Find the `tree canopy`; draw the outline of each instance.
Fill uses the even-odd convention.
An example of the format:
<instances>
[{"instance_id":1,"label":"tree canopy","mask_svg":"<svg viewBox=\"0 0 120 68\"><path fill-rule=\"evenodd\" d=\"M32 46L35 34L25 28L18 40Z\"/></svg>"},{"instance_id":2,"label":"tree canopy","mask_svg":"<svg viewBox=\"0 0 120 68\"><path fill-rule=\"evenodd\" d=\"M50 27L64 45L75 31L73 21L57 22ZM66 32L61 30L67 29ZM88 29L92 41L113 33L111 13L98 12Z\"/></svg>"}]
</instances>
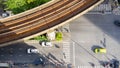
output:
<instances>
[{"instance_id":1,"label":"tree canopy","mask_svg":"<svg viewBox=\"0 0 120 68\"><path fill-rule=\"evenodd\" d=\"M0 0L0 8L4 8L4 3L3 5L4 1L2 0Z\"/></svg>"},{"instance_id":2,"label":"tree canopy","mask_svg":"<svg viewBox=\"0 0 120 68\"><path fill-rule=\"evenodd\" d=\"M6 6L6 10L10 10L15 14L22 12L23 12L30 9L40 5L49 1L51 0L8 0L4 3Z\"/></svg>"}]
</instances>

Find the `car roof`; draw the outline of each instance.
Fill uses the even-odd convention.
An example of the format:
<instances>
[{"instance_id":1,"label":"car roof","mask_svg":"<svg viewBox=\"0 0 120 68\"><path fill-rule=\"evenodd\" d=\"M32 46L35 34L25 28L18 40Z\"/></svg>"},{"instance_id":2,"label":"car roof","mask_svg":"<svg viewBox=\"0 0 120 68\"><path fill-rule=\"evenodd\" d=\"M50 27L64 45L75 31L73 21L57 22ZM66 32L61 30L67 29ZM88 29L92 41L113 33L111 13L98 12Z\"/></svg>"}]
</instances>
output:
<instances>
[{"instance_id":1,"label":"car roof","mask_svg":"<svg viewBox=\"0 0 120 68\"><path fill-rule=\"evenodd\" d=\"M100 51L101 52L106 52L106 49L105 48L101 48Z\"/></svg>"}]
</instances>

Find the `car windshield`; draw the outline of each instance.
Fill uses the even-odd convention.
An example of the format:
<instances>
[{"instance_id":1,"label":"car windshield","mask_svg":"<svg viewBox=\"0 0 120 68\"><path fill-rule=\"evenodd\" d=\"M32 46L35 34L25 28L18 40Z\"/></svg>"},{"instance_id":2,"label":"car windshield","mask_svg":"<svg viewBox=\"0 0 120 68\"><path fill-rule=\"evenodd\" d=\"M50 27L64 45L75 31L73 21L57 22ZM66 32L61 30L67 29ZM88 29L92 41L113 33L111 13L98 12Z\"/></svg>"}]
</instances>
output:
<instances>
[{"instance_id":1,"label":"car windshield","mask_svg":"<svg viewBox=\"0 0 120 68\"><path fill-rule=\"evenodd\" d=\"M40 61L43 61L42 57L41 59L40 57Z\"/></svg>"}]
</instances>

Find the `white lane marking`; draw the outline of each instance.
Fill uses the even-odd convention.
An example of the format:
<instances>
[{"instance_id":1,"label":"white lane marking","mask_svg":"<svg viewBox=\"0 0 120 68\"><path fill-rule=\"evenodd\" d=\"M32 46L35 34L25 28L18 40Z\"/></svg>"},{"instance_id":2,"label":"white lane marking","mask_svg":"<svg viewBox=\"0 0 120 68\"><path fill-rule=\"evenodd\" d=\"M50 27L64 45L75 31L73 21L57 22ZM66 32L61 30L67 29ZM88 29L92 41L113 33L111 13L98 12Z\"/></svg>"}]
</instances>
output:
<instances>
[{"instance_id":1,"label":"white lane marking","mask_svg":"<svg viewBox=\"0 0 120 68\"><path fill-rule=\"evenodd\" d=\"M75 43L73 41L73 62L74 66L76 66L75 63Z\"/></svg>"}]
</instances>

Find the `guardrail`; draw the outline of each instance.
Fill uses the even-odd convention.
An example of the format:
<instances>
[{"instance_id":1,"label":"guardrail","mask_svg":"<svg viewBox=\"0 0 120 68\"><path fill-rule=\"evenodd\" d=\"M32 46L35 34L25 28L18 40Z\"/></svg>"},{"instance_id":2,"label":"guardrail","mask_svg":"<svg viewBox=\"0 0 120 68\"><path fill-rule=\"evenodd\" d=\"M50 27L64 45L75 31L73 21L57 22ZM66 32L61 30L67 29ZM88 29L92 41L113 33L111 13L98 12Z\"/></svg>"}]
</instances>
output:
<instances>
[{"instance_id":1,"label":"guardrail","mask_svg":"<svg viewBox=\"0 0 120 68\"><path fill-rule=\"evenodd\" d=\"M36 11L36 12L23 16L23 17L21 16L15 19L10 19L9 17L7 21L1 20L0 27L0 42L1 46L5 45L10 44L19 40L21 40L31 38L39 34L42 34L52 29L54 29L58 27L63 25L67 20L69 21L75 18L74 16L75 16L79 17L77 16L79 13L79 16L83 14L91 9L103 1L104 0L70 0L72 1L68 0L59 0L55 2L48 7L45 7L44 9Z\"/></svg>"}]
</instances>

